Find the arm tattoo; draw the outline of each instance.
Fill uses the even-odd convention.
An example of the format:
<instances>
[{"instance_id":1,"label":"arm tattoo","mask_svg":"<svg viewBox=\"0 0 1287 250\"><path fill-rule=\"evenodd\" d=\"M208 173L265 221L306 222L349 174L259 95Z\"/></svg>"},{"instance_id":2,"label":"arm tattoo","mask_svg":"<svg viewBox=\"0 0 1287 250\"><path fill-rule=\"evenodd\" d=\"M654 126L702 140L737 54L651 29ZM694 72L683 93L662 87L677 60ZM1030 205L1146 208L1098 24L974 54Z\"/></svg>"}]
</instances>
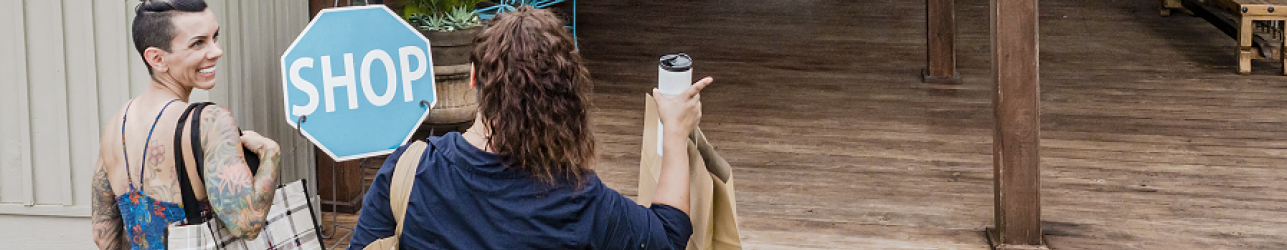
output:
<instances>
[{"instance_id":1,"label":"arm tattoo","mask_svg":"<svg viewBox=\"0 0 1287 250\"><path fill-rule=\"evenodd\" d=\"M271 152L261 157L261 163L257 173L252 174L246 166L242 152L240 138L234 118L227 110L221 107L209 107L203 111L201 125L201 142L203 146L206 166L204 170L206 188L212 206L218 216L232 233L246 239L256 237L266 224L266 213L272 202L275 191L278 152Z\"/></svg>"},{"instance_id":2,"label":"arm tattoo","mask_svg":"<svg viewBox=\"0 0 1287 250\"><path fill-rule=\"evenodd\" d=\"M93 198L92 203L92 219L95 241L101 249L128 249L128 243L123 228L123 223L107 173L100 160L92 179L92 184L93 188L92 193Z\"/></svg>"}]
</instances>

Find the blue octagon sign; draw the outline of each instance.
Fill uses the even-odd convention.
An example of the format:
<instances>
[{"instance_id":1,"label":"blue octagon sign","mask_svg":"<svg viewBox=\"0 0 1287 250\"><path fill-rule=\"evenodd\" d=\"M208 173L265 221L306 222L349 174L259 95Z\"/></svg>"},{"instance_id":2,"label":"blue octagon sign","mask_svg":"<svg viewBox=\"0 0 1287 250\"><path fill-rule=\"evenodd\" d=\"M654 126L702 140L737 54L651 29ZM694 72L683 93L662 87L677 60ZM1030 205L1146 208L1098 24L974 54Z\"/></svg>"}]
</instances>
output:
<instances>
[{"instance_id":1,"label":"blue octagon sign","mask_svg":"<svg viewBox=\"0 0 1287 250\"><path fill-rule=\"evenodd\" d=\"M331 157L339 161L368 157L390 153L409 139L416 128L428 115L429 108L437 103L428 40L394 13L382 5L367 6L329 9L321 11L297 38L281 57L286 120ZM429 105L422 106L422 100ZM303 122L298 122L303 115Z\"/></svg>"}]
</instances>

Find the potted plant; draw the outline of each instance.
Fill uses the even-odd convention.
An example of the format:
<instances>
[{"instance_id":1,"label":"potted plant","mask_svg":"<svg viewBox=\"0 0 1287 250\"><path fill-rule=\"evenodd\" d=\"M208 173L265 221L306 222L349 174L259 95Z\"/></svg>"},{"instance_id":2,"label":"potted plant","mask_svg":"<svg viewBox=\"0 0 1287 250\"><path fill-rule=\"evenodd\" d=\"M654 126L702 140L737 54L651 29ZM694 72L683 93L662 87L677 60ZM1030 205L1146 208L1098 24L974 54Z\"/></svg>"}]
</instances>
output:
<instances>
[{"instance_id":1,"label":"potted plant","mask_svg":"<svg viewBox=\"0 0 1287 250\"><path fill-rule=\"evenodd\" d=\"M437 87L438 101L421 128L443 130L436 134L468 126L474 119L477 108L476 92L470 88L469 78L470 64L470 55L474 48L474 41L483 28L483 24L473 8L481 0L406 0L401 7L402 14L409 24L417 29L430 40L433 71ZM437 129L446 126L450 129ZM418 135L412 138L423 137Z\"/></svg>"}]
</instances>

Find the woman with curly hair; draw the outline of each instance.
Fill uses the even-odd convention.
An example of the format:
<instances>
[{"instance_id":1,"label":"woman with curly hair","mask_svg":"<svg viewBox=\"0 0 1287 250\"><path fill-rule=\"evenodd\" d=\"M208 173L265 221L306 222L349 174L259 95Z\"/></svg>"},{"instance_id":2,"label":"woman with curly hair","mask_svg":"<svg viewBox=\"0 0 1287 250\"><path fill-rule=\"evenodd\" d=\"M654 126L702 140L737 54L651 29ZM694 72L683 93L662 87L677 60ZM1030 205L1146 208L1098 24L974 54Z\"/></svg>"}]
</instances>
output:
<instances>
[{"instance_id":1,"label":"woman with curly hair","mask_svg":"<svg viewBox=\"0 0 1287 250\"><path fill-rule=\"evenodd\" d=\"M479 112L473 126L463 133L454 132L431 138L416 170L399 244L402 249L684 249L692 231L689 217L688 164L686 138L696 126L701 116L698 92L713 80L705 78L680 95L667 97L656 94L660 119L666 126L661 177L651 207L641 206L604 185L592 169L595 159L595 141L589 122L591 80L573 40L558 17L549 11L524 8L496 16L477 39L478 44L472 55L475 85L479 94ZM393 236L396 224L389 202L390 178L397 162L406 150L405 146L392 153L379 172L364 199L363 206L349 249L361 249L375 240Z\"/></svg>"}]
</instances>

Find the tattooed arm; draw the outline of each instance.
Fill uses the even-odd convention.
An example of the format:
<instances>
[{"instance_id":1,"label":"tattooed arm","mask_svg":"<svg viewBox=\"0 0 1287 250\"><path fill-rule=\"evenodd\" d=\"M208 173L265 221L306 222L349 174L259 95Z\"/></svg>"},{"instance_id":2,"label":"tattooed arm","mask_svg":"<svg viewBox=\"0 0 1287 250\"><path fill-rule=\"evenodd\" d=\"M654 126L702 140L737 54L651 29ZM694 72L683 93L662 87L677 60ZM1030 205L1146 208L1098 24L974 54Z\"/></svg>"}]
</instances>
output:
<instances>
[{"instance_id":1,"label":"tattooed arm","mask_svg":"<svg viewBox=\"0 0 1287 250\"><path fill-rule=\"evenodd\" d=\"M93 233L94 241L100 249L128 249L129 247L123 228L124 228L122 218L115 202L115 196L108 178L107 172L103 164L103 159L100 157L97 161L92 179L92 219L94 234Z\"/></svg>"},{"instance_id":2,"label":"tattooed arm","mask_svg":"<svg viewBox=\"0 0 1287 250\"><path fill-rule=\"evenodd\" d=\"M260 156L260 164L257 172L252 175L244 160L242 138L239 134L235 120L228 110L221 107L212 106L203 110L201 117L201 142L204 152L204 182L211 205L217 216L232 234L244 239L255 239L266 224L266 213L274 198L280 151L276 143L261 137L266 143L256 143L255 149Z\"/></svg>"}]
</instances>

